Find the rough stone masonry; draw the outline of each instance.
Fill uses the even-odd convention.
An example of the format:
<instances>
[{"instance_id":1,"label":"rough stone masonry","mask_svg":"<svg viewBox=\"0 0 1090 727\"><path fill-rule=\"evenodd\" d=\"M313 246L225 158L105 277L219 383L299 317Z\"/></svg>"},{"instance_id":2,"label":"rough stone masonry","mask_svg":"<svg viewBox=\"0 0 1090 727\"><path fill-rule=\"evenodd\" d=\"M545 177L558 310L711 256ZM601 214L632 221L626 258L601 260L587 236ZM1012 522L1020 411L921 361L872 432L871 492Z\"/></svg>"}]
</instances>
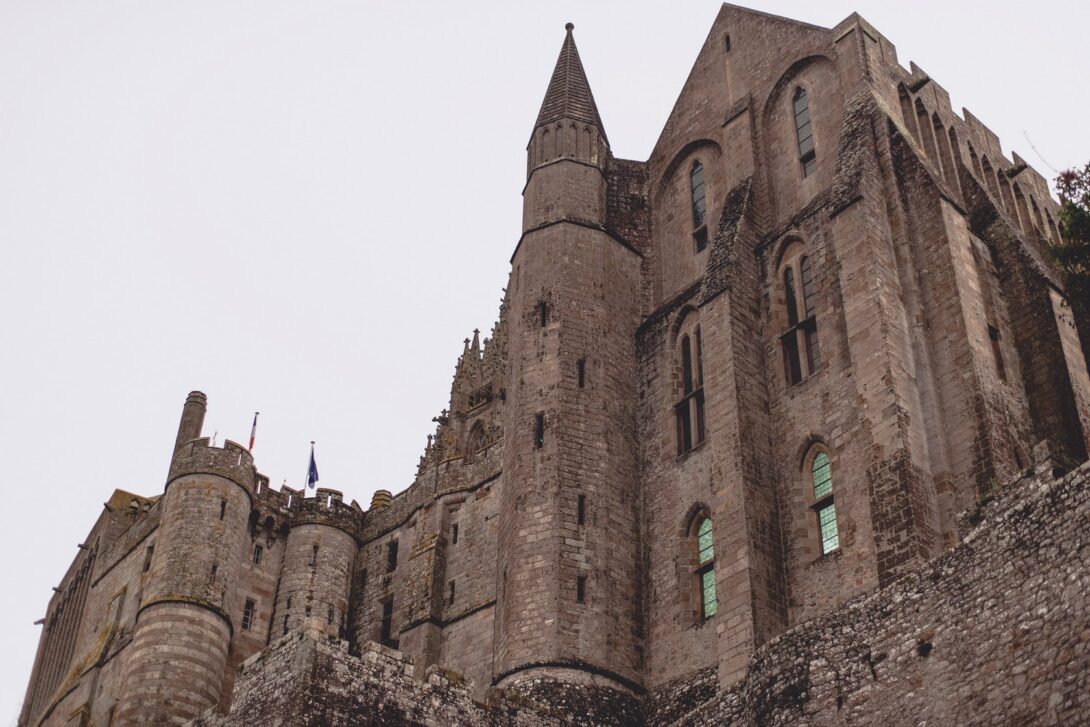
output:
<instances>
[{"instance_id":1,"label":"rough stone masonry","mask_svg":"<svg viewBox=\"0 0 1090 727\"><path fill-rule=\"evenodd\" d=\"M899 65L894 46L856 13L829 29L724 4L647 161L615 158L569 25L527 148L523 233L513 247L510 277L491 336L468 338L413 483L397 495L380 490L366 509L335 490L272 489L245 447L202 437L207 397L193 391L184 404L167 480L152 497L115 490L49 602L19 725L895 725L1090 724L1087 641L1090 388L1082 314L1072 309L1046 251L1062 242L1047 182L967 111L954 112L947 92L920 67Z\"/></svg>"}]
</instances>

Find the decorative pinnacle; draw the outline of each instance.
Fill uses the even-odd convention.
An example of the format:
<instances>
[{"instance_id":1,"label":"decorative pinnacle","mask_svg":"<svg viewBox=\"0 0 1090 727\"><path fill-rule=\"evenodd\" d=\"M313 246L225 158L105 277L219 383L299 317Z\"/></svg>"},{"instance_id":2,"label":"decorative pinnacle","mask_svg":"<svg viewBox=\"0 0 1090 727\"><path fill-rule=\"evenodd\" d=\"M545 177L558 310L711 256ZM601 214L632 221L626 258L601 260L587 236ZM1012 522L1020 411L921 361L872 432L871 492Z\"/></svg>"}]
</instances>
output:
<instances>
[{"instance_id":1,"label":"decorative pinnacle","mask_svg":"<svg viewBox=\"0 0 1090 727\"><path fill-rule=\"evenodd\" d=\"M571 33L574 29L574 24L570 22L567 22L565 26L566 32Z\"/></svg>"}]
</instances>

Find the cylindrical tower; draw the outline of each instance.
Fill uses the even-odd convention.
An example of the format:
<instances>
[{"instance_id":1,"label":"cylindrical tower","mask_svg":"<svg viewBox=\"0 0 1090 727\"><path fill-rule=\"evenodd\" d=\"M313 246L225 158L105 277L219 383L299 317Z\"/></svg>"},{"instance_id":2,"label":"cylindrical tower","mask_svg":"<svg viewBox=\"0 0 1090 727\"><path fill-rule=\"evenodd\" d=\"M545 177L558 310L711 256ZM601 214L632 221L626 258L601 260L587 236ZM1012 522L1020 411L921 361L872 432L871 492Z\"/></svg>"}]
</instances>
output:
<instances>
[{"instance_id":1,"label":"cylindrical tower","mask_svg":"<svg viewBox=\"0 0 1090 727\"><path fill-rule=\"evenodd\" d=\"M119 725L181 723L193 718L220 701L229 647L239 609L235 596L241 565L247 554L247 526L255 475L251 455L240 445L227 441L222 449L208 446L208 439L189 440L175 452L162 502L159 530L131 645L127 648L126 681L117 713Z\"/></svg>"},{"instance_id":2,"label":"cylindrical tower","mask_svg":"<svg viewBox=\"0 0 1090 727\"><path fill-rule=\"evenodd\" d=\"M183 408L176 437L175 452L184 444L200 437L207 406L207 399L205 394L199 391L192 391L188 396Z\"/></svg>"},{"instance_id":3,"label":"cylindrical tower","mask_svg":"<svg viewBox=\"0 0 1090 727\"><path fill-rule=\"evenodd\" d=\"M292 503L291 527L285 546L281 575L272 625L272 640L290 631L305 628L317 628L333 636L343 636L347 625L352 572L358 549L357 535L363 512L343 503L340 492L320 488L314 498L298 499Z\"/></svg>"},{"instance_id":4,"label":"cylindrical tower","mask_svg":"<svg viewBox=\"0 0 1090 727\"><path fill-rule=\"evenodd\" d=\"M602 686L629 695L641 692L642 656L638 563L635 334L639 321L640 253L607 230L609 148L569 27L565 42L529 146L529 177L524 194L524 232L513 258L513 280L509 293L507 366L494 681L516 689L540 678ZM606 715L604 725L617 722Z\"/></svg>"}]
</instances>

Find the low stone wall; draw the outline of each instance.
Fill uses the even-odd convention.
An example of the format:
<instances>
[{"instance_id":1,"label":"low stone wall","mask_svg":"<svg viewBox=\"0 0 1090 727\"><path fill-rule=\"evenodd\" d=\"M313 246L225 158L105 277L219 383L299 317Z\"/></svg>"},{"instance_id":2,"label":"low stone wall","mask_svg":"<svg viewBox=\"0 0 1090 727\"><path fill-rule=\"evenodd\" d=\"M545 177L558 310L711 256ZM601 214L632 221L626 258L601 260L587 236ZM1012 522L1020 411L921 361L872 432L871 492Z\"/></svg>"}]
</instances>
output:
<instances>
[{"instance_id":1,"label":"low stone wall","mask_svg":"<svg viewBox=\"0 0 1090 727\"><path fill-rule=\"evenodd\" d=\"M1050 464L993 493L962 519L966 532L962 544L911 574L820 619L799 625L764 645L753 657L745 680L680 719L660 720L653 715L647 723L699 726L959 725L1073 725L1090 723L1090 464L1060 479L1052 479ZM657 694L658 703L670 704L669 695Z\"/></svg>"},{"instance_id":2,"label":"low stone wall","mask_svg":"<svg viewBox=\"0 0 1090 727\"><path fill-rule=\"evenodd\" d=\"M208 713L192 727L309 725L553 727L559 725L632 725L804 727L862 725L1073 725L1090 723L1090 464L1056 480L1048 463L1010 485L997 490L963 518L963 543L916 571L821 618L798 626L763 645L752 659L745 678L727 691L717 692L714 669L705 669L655 689L644 702L645 718L608 704L610 695L589 685L534 683L530 698L505 690L489 690L485 704L472 700L470 686L456 675L432 667L421 681L413 676L413 666L401 653L368 643L359 657L348 653L348 644L313 631L291 633L243 664L229 716Z\"/></svg>"}]
</instances>

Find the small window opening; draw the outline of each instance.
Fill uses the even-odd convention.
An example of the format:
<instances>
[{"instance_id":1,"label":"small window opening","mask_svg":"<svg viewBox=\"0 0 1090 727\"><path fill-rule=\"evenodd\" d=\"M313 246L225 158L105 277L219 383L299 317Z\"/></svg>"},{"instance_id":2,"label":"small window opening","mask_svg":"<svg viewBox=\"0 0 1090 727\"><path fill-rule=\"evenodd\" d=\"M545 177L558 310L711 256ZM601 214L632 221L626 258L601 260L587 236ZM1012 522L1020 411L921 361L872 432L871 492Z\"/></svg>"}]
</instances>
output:
<instances>
[{"instance_id":1,"label":"small window opening","mask_svg":"<svg viewBox=\"0 0 1090 727\"><path fill-rule=\"evenodd\" d=\"M1001 380L1006 381L1006 372L1000 342L1000 332L995 326L988 324L988 330L992 351L995 362L997 373Z\"/></svg>"},{"instance_id":2,"label":"small window opening","mask_svg":"<svg viewBox=\"0 0 1090 727\"><path fill-rule=\"evenodd\" d=\"M211 567L210 576L210 583L214 582L217 575L218 569L218 565L214 563Z\"/></svg>"},{"instance_id":3,"label":"small window opening","mask_svg":"<svg viewBox=\"0 0 1090 727\"><path fill-rule=\"evenodd\" d=\"M288 620L289 616L285 613L283 620L282 629L282 634L288 634Z\"/></svg>"},{"instance_id":4,"label":"small window opening","mask_svg":"<svg viewBox=\"0 0 1090 727\"><path fill-rule=\"evenodd\" d=\"M143 563L142 572L148 572L150 569L152 558L154 551L154 545L149 545L146 549L144 562Z\"/></svg>"},{"instance_id":5,"label":"small window opening","mask_svg":"<svg viewBox=\"0 0 1090 727\"><path fill-rule=\"evenodd\" d=\"M585 388L585 371L586 359L581 359L577 361L577 382L579 388Z\"/></svg>"},{"instance_id":6,"label":"small window opening","mask_svg":"<svg viewBox=\"0 0 1090 727\"><path fill-rule=\"evenodd\" d=\"M219 517L222 521L225 516L226 507L227 503L225 499L222 499L220 505Z\"/></svg>"},{"instance_id":7,"label":"small window opening","mask_svg":"<svg viewBox=\"0 0 1090 727\"><path fill-rule=\"evenodd\" d=\"M577 519L578 525L583 526L585 523L586 496L580 493L577 500Z\"/></svg>"},{"instance_id":8,"label":"small window opening","mask_svg":"<svg viewBox=\"0 0 1090 727\"><path fill-rule=\"evenodd\" d=\"M334 618L334 608L332 604L328 604L327 609L327 624L333 624Z\"/></svg>"},{"instance_id":9,"label":"small window opening","mask_svg":"<svg viewBox=\"0 0 1090 727\"><path fill-rule=\"evenodd\" d=\"M312 613L312 607L309 605L305 607L305 618L309 619Z\"/></svg>"},{"instance_id":10,"label":"small window opening","mask_svg":"<svg viewBox=\"0 0 1090 727\"><path fill-rule=\"evenodd\" d=\"M398 540L392 540L387 545L387 573L392 572L397 568L398 552Z\"/></svg>"},{"instance_id":11,"label":"small window opening","mask_svg":"<svg viewBox=\"0 0 1090 727\"><path fill-rule=\"evenodd\" d=\"M450 580L448 586L449 591L448 598L448 605L454 605L455 601L455 593L456 585L454 580Z\"/></svg>"},{"instance_id":12,"label":"small window opening","mask_svg":"<svg viewBox=\"0 0 1090 727\"><path fill-rule=\"evenodd\" d=\"M548 307L545 301L540 302L538 307L539 317L539 323L541 328L545 328L547 324L548 314Z\"/></svg>"},{"instance_id":13,"label":"small window opening","mask_svg":"<svg viewBox=\"0 0 1090 727\"><path fill-rule=\"evenodd\" d=\"M242 630L250 630L253 622L255 603L252 599L246 599L244 607L244 611L242 616L241 625Z\"/></svg>"},{"instance_id":14,"label":"small window opening","mask_svg":"<svg viewBox=\"0 0 1090 727\"><path fill-rule=\"evenodd\" d=\"M259 544L254 546L253 555L252 560L254 565L260 565L262 561L263 555L263 547Z\"/></svg>"},{"instance_id":15,"label":"small window opening","mask_svg":"<svg viewBox=\"0 0 1090 727\"><path fill-rule=\"evenodd\" d=\"M316 544L312 546L312 552L310 562L310 566L314 568L317 564L317 561L319 549L319 546Z\"/></svg>"},{"instance_id":16,"label":"small window opening","mask_svg":"<svg viewBox=\"0 0 1090 727\"><path fill-rule=\"evenodd\" d=\"M451 540L452 544L457 544L458 540L459 532L459 527L458 523L453 523L451 529Z\"/></svg>"},{"instance_id":17,"label":"small window opening","mask_svg":"<svg viewBox=\"0 0 1090 727\"><path fill-rule=\"evenodd\" d=\"M585 603L586 580L585 576L581 575L577 577L577 592L576 594L577 602L581 603Z\"/></svg>"},{"instance_id":18,"label":"small window opening","mask_svg":"<svg viewBox=\"0 0 1090 727\"><path fill-rule=\"evenodd\" d=\"M397 648L397 643L392 637L393 600L392 596L382 600L382 616L380 628L380 643L391 648Z\"/></svg>"},{"instance_id":19,"label":"small window opening","mask_svg":"<svg viewBox=\"0 0 1090 727\"><path fill-rule=\"evenodd\" d=\"M708 242L708 235L706 227L701 227L693 233L695 252L699 253L706 249Z\"/></svg>"},{"instance_id":20,"label":"small window opening","mask_svg":"<svg viewBox=\"0 0 1090 727\"><path fill-rule=\"evenodd\" d=\"M730 53L731 49L731 38L729 34L725 34L724 39L725 51Z\"/></svg>"},{"instance_id":21,"label":"small window opening","mask_svg":"<svg viewBox=\"0 0 1090 727\"><path fill-rule=\"evenodd\" d=\"M535 416L535 424L534 445L536 449L540 449L543 447L544 439L545 417L544 413L537 413Z\"/></svg>"}]
</instances>

